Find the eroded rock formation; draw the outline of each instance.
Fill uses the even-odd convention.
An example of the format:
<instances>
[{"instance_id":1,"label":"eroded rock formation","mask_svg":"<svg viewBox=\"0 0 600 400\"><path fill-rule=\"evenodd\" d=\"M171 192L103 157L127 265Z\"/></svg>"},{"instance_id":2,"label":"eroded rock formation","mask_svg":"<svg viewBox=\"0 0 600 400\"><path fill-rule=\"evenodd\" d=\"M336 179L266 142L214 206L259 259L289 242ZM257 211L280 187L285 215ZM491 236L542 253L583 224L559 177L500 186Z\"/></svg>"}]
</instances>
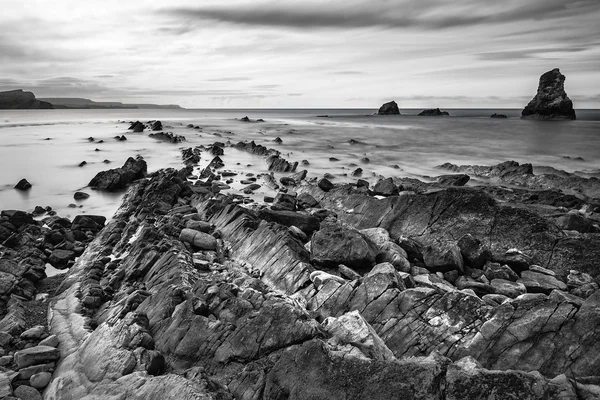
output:
<instances>
[{"instance_id":1,"label":"eroded rock formation","mask_svg":"<svg viewBox=\"0 0 600 400\"><path fill-rule=\"evenodd\" d=\"M556 68L543 74L540 78L537 93L522 111L522 117L530 119L553 120L575 120L576 117L572 102L568 97L564 88L565 76L561 74L558 68Z\"/></svg>"}]
</instances>

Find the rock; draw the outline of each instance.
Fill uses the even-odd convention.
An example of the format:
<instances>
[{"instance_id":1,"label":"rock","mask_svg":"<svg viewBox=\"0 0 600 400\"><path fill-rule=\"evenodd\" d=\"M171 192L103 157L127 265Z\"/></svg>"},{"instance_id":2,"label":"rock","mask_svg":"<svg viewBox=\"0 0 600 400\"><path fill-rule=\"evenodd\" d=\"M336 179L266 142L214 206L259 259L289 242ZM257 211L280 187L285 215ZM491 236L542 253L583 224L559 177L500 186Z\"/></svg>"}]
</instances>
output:
<instances>
[{"instance_id":1,"label":"rock","mask_svg":"<svg viewBox=\"0 0 600 400\"><path fill-rule=\"evenodd\" d=\"M386 196L394 196L399 194L399 189L394 182L392 178L385 179L381 179L374 185L373 190L373 194L377 195Z\"/></svg>"},{"instance_id":2,"label":"rock","mask_svg":"<svg viewBox=\"0 0 600 400\"><path fill-rule=\"evenodd\" d=\"M537 272L529 271L523 271L521 274L521 278L517 282L522 284L526 287L528 292L550 294L551 290L557 289L565 291L567 290L567 285L559 280L552 276Z\"/></svg>"},{"instance_id":3,"label":"rock","mask_svg":"<svg viewBox=\"0 0 600 400\"><path fill-rule=\"evenodd\" d=\"M76 256L74 251L67 250L61 249L57 249L52 251L51 255L49 256L48 261L51 265L58 269L63 269L67 267L69 261L74 260Z\"/></svg>"},{"instance_id":4,"label":"rock","mask_svg":"<svg viewBox=\"0 0 600 400\"><path fill-rule=\"evenodd\" d=\"M529 267L529 271L535 272L551 276L556 277L556 273L553 271L549 269L542 267L538 265L530 265Z\"/></svg>"},{"instance_id":5,"label":"rock","mask_svg":"<svg viewBox=\"0 0 600 400\"><path fill-rule=\"evenodd\" d=\"M559 229L576 231L582 233L595 232L598 230L594 227L593 223L578 213L568 213L556 219L556 223Z\"/></svg>"},{"instance_id":6,"label":"rock","mask_svg":"<svg viewBox=\"0 0 600 400\"><path fill-rule=\"evenodd\" d=\"M435 272L439 271L443 272L453 270L463 271L464 267L463 259L459 248L456 244L449 242L441 243L428 246L423 250L423 261L428 269Z\"/></svg>"},{"instance_id":7,"label":"rock","mask_svg":"<svg viewBox=\"0 0 600 400\"><path fill-rule=\"evenodd\" d=\"M154 121L151 125L151 130L155 131L159 131L163 129L163 127L161 121L157 120L158 121Z\"/></svg>"},{"instance_id":8,"label":"rock","mask_svg":"<svg viewBox=\"0 0 600 400\"><path fill-rule=\"evenodd\" d=\"M465 264L472 268L481 269L492 257L491 251L478 239L469 234L467 234L460 239L457 243Z\"/></svg>"},{"instance_id":9,"label":"rock","mask_svg":"<svg viewBox=\"0 0 600 400\"><path fill-rule=\"evenodd\" d=\"M502 279L493 279L490 283L496 294L500 294L506 296L510 298L515 298L527 292L526 288L523 284Z\"/></svg>"},{"instance_id":10,"label":"rock","mask_svg":"<svg viewBox=\"0 0 600 400\"><path fill-rule=\"evenodd\" d=\"M341 264L339 265L338 266L338 270L342 276L350 280L355 280L360 279L361 276L357 272L346 266L342 264Z\"/></svg>"},{"instance_id":11,"label":"rock","mask_svg":"<svg viewBox=\"0 0 600 400\"><path fill-rule=\"evenodd\" d=\"M305 234L310 235L315 231L319 229L320 220L316 217L312 215L299 212L287 211L277 211L266 209L258 211L258 217L267 221L275 222L288 227L295 226L302 230Z\"/></svg>"},{"instance_id":12,"label":"rock","mask_svg":"<svg viewBox=\"0 0 600 400\"><path fill-rule=\"evenodd\" d=\"M327 192L328 191L329 191L335 187L333 183L327 179L325 178L321 178L318 182L317 184L320 189Z\"/></svg>"},{"instance_id":13,"label":"rock","mask_svg":"<svg viewBox=\"0 0 600 400\"><path fill-rule=\"evenodd\" d=\"M548 297L549 300L555 301L558 303L564 302L572 304L580 308L583 304L585 300L580 297L576 296L563 291L555 289L550 294Z\"/></svg>"},{"instance_id":14,"label":"rock","mask_svg":"<svg viewBox=\"0 0 600 400\"><path fill-rule=\"evenodd\" d=\"M178 239L184 242L192 244L195 247L202 250L216 250L217 246L217 242L214 237L206 233L191 229L186 228L181 231L181 233Z\"/></svg>"},{"instance_id":15,"label":"rock","mask_svg":"<svg viewBox=\"0 0 600 400\"><path fill-rule=\"evenodd\" d=\"M501 279L516 282L520 277L507 265L502 265L498 263L487 262L484 267L484 273L486 277L490 281L494 279Z\"/></svg>"},{"instance_id":16,"label":"rock","mask_svg":"<svg viewBox=\"0 0 600 400\"><path fill-rule=\"evenodd\" d=\"M442 175L437 177L437 182L443 185L452 186L464 186L470 179L469 175L463 174L454 174L450 175Z\"/></svg>"},{"instance_id":17,"label":"rock","mask_svg":"<svg viewBox=\"0 0 600 400\"><path fill-rule=\"evenodd\" d=\"M549 120L575 120L576 117L572 102L568 97L564 89L565 76L561 74L558 68L556 68L543 74L540 78L537 94L522 111L522 118Z\"/></svg>"},{"instance_id":18,"label":"rock","mask_svg":"<svg viewBox=\"0 0 600 400\"><path fill-rule=\"evenodd\" d=\"M60 356L60 351L54 347L46 346L36 346L30 348L18 351L15 354L15 364L20 368L28 367L32 365L41 364L48 361L53 361L57 360Z\"/></svg>"},{"instance_id":19,"label":"rock","mask_svg":"<svg viewBox=\"0 0 600 400\"><path fill-rule=\"evenodd\" d=\"M35 95L31 92L20 89L15 90L5 91L0 92L0 109L52 109L54 108L51 103L36 99Z\"/></svg>"},{"instance_id":20,"label":"rock","mask_svg":"<svg viewBox=\"0 0 600 400\"><path fill-rule=\"evenodd\" d=\"M356 177L362 176L363 170L362 168L356 168L351 174L351 176Z\"/></svg>"},{"instance_id":21,"label":"rock","mask_svg":"<svg viewBox=\"0 0 600 400\"><path fill-rule=\"evenodd\" d=\"M38 389L42 389L46 387L49 383L52 377L52 374L48 372L39 372L41 373L34 374L30 379L30 384L33 388Z\"/></svg>"},{"instance_id":22,"label":"rock","mask_svg":"<svg viewBox=\"0 0 600 400\"><path fill-rule=\"evenodd\" d=\"M74 196L73 196L75 200L83 200L88 198L91 196L87 193L78 191L79 192L75 192Z\"/></svg>"},{"instance_id":23,"label":"rock","mask_svg":"<svg viewBox=\"0 0 600 400\"><path fill-rule=\"evenodd\" d=\"M396 359L392 351L388 348L383 340L379 337L375 331L364 319L357 310L346 313L339 317L329 317L321 324L325 331L332 335L335 340L343 344L350 344L356 347L366 356L374 360L387 361L393 361Z\"/></svg>"},{"instance_id":24,"label":"rock","mask_svg":"<svg viewBox=\"0 0 600 400\"><path fill-rule=\"evenodd\" d=\"M121 168L118 168L100 172L89 182L89 186L98 190L115 191L123 189L135 180L142 178L146 175L147 169L147 165L143 158L139 157L135 159L130 157Z\"/></svg>"},{"instance_id":25,"label":"rock","mask_svg":"<svg viewBox=\"0 0 600 400\"><path fill-rule=\"evenodd\" d=\"M333 267L343 264L358 271L369 271L374 264L377 250L374 244L363 235L356 231L334 223L327 223L322 225L320 230L313 235L311 242L311 261L320 264Z\"/></svg>"},{"instance_id":26,"label":"rock","mask_svg":"<svg viewBox=\"0 0 600 400\"><path fill-rule=\"evenodd\" d=\"M442 111L438 108L434 109L428 109L423 111L418 114L418 116L449 116L449 113L445 111Z\"/></svg>"},{"instance_id":27,"label":"rock","mask_svg":"<svg viewBox=\"0 0 600 400\"><path fill-rule=\"evenodd\" d=\"M40 341L39 344L41 346L58 347L59 341L57 336L55 335L51 335L46 338Z\"/></svg>"},{"instance_id":28,"label":"rock","mask_svg":"<svg viewBox=\"0 0 600 400\"><path fill-rule=\"evenodd\" d=\"M176 135L171 132L160 132L156 133L153 133L149 134L149 138L150 137L157 140L169 143L182 143L187 141L185 137L185 136L180 135ZM217 147L215 148L219 149L221 148Z\"/></svg>"},{"instance_id":29,"label":"rock","mask_svg":"<svg viewBox=\"0 0 600 400\"><path fill-rule=\"evenodd\" d=\"M490 118L499 118L503 119L508 118L506 115L502 114L495 113L491 115Z\"/></svg>"},{"instance_id":30,"label":"rock","mask_svg":"<svg viewBox=\"0 0 600 400\"><path fill-rule=\"evenodd\" d=\"M45 327L41 325L37 325L21 333L20 338L24 340L38 340L44 335L45 331Z\"/></svg>"},{"instance_id":31,"label":"rock","mask_svg":"<svg viewBox=\"0 0 600 400\"><path fill-rule=\"evenodd\" d=\"M29 189L33 186L25 179L21 179L15 186L14 188L19 190L24 191Z\"/></svg>"},{"instance_id":32,"label":"rock","mask_svg":"<svg viewBox=\"0 0 600 400\"><path fill-rule=\"evenodd\" d=\"M378 111L378 115L400 115L400 112L397 104L394 100L390 102L386 103L381 106Z\"/></svg>"},{"instance_id":33,"label":"rock","mask_svg":"<svg viewBox=\"0 0 600 400\"><path fill-rule=\"evenodd\" d=\"M570 288L576 288L594 282L593 278L589 274L574 270L570 270L567 279L567 286Z\"/></svg>"},{"instance_id":34,"label":"rock","mask_svg":"<svg viewBox=\"0 0 600 400\"><path fill-rule=\"evenodd\" d=\"M211 224L205 221L188 220L186 223L186 228L201 232L208 233L210 232L212 228Z\"/></svg>"},{"instance_id":35,"label":"rock","mask_svg":"<svg viewBox=\"0 0 600 400\"><path fill-rule=\"evenodd\" d=\"M302 193L297 196L297 205L298 207L303 209L317 207L319 204L317 200L311 195L307 193Z\"/></svg>"},{"instance_id":36,"label":"rock","mask_svg":"<svg viewBox=\"0 0 600 400\"><path fill-rule=\"evenodd\" d=\"M143 132L144 128L145 130L145 125L139 121L135 121L129 126L128 130L132 130L135 132Z\"/></svg>"},{"instance_id":37,"label":"rock","mask_svg":"<svg viewBox=\"0 0 600 400\"><path fill-rule=\"evenodd\" d=\"M278 192L270 209L277 211L296 211L296 207L297 201L296 196L290 194Z\"/></svg>"},{"instance_id":38,"label":"rock","mask_svg":"<svg viewBox=\"0 0 600 400\"><path fill-rule=\"evenodd\" d=\"M14 390L14 396L22 400L42 400L42 397L39 391L32 387L31 386L21 385Z\"/></svg>"}]
</instances>

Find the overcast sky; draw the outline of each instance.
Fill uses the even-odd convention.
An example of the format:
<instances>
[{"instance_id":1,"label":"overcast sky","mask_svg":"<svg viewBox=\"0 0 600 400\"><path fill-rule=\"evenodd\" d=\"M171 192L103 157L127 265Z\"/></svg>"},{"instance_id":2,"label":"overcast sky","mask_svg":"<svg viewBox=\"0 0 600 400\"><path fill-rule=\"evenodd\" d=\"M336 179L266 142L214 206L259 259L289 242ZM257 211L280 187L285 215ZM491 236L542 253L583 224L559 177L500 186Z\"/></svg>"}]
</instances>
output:
<instances>
[{"instance_id":1,"label":"overcast sky","mask_svg":"<svg viewBox=\"0 0 600 400\"><path fill-rule=\"evenodd\" d=\"M33 91L37 97L84 97L102 101L176 103L186 107L355 107L376 108L383 102L395 99L401 107L523 107L535 94L540 74L557 67L566 75L565 89L577 108L600 108L600 0L341 0L323 1L301 0L173 0L167 1L133 0L84 1L80 0L0 0L0 90L20 88Z\"/></svg>"}]
</instances>

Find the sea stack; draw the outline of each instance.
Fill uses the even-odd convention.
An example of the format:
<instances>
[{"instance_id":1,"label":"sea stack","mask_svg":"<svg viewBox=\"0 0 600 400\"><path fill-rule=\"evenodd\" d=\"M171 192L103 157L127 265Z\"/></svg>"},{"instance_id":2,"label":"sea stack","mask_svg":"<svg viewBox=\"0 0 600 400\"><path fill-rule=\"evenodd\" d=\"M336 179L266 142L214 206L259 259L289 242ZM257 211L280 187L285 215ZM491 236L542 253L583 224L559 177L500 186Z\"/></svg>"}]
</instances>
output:
<instances>
[{"instance_id":1,"label":"sea stack","mask_svg":"<svg viewBox=\"0 0 600 400\"><path fill-rule=\"evenodd\" d=\"M394 100L390 102L386 103L381 106L378 111L378 115L400 115L400 112L397 104Z\"/></svg>"},{"instance_id":2,"label":"sea stack","mask_svg":"<svg viewBox=\"0 0 600 400\"><path fill-rule=\"evenodd\" d=\"M536 95L522 111L522 118L544 120L575 120L576 117L572 102L568 97L564 89L565 76L561 74L558 67L545 73L540 77L538 89Z\"/></svg>"}]
</instances>

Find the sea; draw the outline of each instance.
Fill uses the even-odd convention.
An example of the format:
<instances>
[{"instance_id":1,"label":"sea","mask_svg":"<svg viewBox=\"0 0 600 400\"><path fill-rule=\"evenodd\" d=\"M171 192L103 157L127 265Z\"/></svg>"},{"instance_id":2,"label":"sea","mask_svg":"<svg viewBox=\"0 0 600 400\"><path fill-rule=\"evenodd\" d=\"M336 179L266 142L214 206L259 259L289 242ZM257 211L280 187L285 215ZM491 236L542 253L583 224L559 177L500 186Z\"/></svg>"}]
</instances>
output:
<instances>
[{"instance_id":1,"label":"sea","mask_svg":"<svg viewBox=\"0 0 600 400\"><path fill-rule=\"evenodd\" d=\"M111 217L119 206L124 192L108 193L92 190L86 185L99 171L122 166L128 157L140 155L147 161L149 173L165 167L182 168L181 149L218 142L252 141L276 149L289 161L308 160L308 177L320 177L327 173L332 174L334 183L356 180L350 173L358 167L363 169L362 178L375 183L382 175L425 179L446 173L434 167L444 163L491 165L510 160L555 168L588 176L600 172L600 110L577 110L577 121L545 121L521 120L519 109L446 109L450 117L417 117L418 109L402 109L399 116L378 116L373 109L91 109L87 110L0 110L0 210L13 209L32 211L35 206L52 207L59 215L71 218L79 214L93 214ZM237 192L244 186L239 182L248 175L268 172L263 158L227 147L224 158L227 169L237 173L229 191ZM129 122L137 120L144 122L160 119L166 132L185 136L187 142L174 144L152 139L147 130L142 133L128 132ZM22 192L13 188L22 177L32 184L31 190ZM264 186L254 194L256 201L275 193ZM91 194L88 199L76 201L72 196L77 190ZM204 167L213 158L204 152L198 169ZM492 113L506 114L506 119L489 118ZM114 138L125 134L127 140L119 141ZM252 122L240 121L246 115Z\"/></svg>"}]
</instances>

